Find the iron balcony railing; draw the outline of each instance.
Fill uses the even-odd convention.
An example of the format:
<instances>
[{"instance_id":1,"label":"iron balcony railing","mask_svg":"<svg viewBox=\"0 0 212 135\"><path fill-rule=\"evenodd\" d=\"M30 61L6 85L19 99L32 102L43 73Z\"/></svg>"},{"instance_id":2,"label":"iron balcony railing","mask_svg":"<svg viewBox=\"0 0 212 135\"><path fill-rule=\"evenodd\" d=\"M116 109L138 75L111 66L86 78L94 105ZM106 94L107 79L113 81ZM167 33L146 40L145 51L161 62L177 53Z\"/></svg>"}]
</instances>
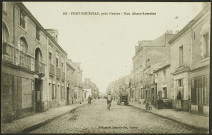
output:
<instances>
[{"instance_id":1,"label":"iron balcony railing","mask_svg":"<svg viewBox=\"0 0 212 135\"><path fill-rule=\"evenodd\" d=\"M34 58L26 53L25 53L21 51L19 51L19 49L13 45L12 45L8 43L3 43L2 58L3 60L7 62L18 66L23 67L29 70L34 71Z\"/></svg>"}]
</instances>

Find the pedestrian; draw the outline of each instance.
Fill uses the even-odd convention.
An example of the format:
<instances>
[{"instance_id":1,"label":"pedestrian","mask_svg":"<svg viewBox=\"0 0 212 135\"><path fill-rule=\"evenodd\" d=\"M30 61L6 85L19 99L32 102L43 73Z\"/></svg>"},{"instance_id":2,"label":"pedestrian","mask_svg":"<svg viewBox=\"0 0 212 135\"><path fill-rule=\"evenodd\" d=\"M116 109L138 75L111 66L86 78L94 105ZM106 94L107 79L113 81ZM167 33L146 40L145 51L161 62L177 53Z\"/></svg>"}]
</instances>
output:
<instances>
[{"instance_id":1,"label":"pedestrian","mask_svg":"<svg viewBox=\"0 0 212 135\"><path fill-rule=\"evenodd\" d=\"M92 97L91 99L90 94L88 98L88 103L91 104Z\"/></svg>"},{"instance_id":2,"label":"pedestrian","mask_svg":"<svg viewBox=\"0 0 212 135\"><path fill-rule=\"evenodd\" d=\"M110 93L109 93L107 97L107 107L109 110L110 111L111 104L112 100L112 97Z\"/></svg>"},{"instance_id":3,"label":"pedestrian","mask_svg":"<svg viewBox=\"0 0 212 135\"><path fill-rule=\"evenodd\" d=\"M150 102L146 101L146 110L150 109L149 108L149 103Z\"/></svg>"}]
</instances>

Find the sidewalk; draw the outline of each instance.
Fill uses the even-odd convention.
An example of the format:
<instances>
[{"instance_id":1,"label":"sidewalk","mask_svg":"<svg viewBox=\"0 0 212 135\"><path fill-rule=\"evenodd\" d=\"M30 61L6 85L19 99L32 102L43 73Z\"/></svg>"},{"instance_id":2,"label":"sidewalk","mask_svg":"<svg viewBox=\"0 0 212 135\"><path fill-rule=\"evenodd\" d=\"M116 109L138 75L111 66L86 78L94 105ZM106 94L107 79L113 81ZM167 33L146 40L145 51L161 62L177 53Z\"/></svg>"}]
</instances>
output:
<instances>
[{"instance_id":1,"label":"sidewalk","mask_svg":"<svg viewBox=\"0 0 212 135\"><path fill-rule=\"evenodd\" d=\"M156 109L156 108L152 106L152 110L146 110L151 113L174 121L191 127L198 128L204 130L208 130L209 133L209 117L199 115L195 114L192 114L188 112L181 111L177 111L173 109ZM129 105L145 110L145 104L142 103L140 104L134 102L130 102Z\"/></svg>"},{"instance_id":2,"label":"sidewalk","mask_svg":"<svg viewBox=\"0 0 212 135\"><path fill-rule=\"evenodd\" d=\"M56 108L51 109L45 112L39 113L36 114L31 116L16 120L11 123L7 123L1 124L1 132L4 133L20 133L29 129L35 127L39 125L41 125L55 118L63 115L69 112L74 109L84 105L88 103L85 101L81 104L78 103L66 106L63 106Z\"/></svg>"}]
</instances>

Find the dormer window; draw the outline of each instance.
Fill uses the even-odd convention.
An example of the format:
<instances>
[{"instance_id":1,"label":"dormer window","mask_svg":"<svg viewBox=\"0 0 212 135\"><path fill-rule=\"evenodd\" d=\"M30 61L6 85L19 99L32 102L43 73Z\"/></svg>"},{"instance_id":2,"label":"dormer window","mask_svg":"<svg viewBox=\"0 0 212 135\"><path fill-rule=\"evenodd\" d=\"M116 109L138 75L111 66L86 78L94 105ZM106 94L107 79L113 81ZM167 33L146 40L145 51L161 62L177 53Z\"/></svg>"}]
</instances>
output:
<instances>
[{"instance_id":1,"label":"dormer window","mask_svg":"<svg viewBox=\"0 0 212 135\"><path fill-rule=\"evenodd\" d=\"M26 27L26 15L27 14L23 13L23 11L20 11L20 26L25 29Z\"/></svg>"}]
</instances>

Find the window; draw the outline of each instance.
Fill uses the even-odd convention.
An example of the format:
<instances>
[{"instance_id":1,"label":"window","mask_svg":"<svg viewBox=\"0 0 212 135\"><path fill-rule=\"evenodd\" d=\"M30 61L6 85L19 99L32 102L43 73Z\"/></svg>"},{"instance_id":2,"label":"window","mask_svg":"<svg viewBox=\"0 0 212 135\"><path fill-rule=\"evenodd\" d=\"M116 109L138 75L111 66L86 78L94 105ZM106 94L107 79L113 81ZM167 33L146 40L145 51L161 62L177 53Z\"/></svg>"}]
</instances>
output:
<instances>
[{"instance_id":1,"label":"window","mask_svg":"<svg viewBox=\"0 0 212 135\"><path fill-rule=\"evenodd\" d=\"M59 67L59 61L57 57L56 60L56 67Z\"/></svg>"},{"instance_id":2,"label":"window","mask_svg":"<svg viewBox=\"0 0 212 135\"><path fill-rule=\"evenodd\" d=\"M25 54L27 51L27 44L25 38L21 37L19 41L20 53L20 64L25 66L27 64L27 60Z\"/></svg>"},{"instance_id":3,"label":"window","mask_svg":"<svg viewBox=\"0 0 212 135\"><path fill-rule=\"evenodd\" d=\"M65 72L65 69L64 62L61 63L62 69L62 71Z\"/></svg>"},{"instance_id":4,"label":"window","mask_svg":"<svg viewBox=\"0 0 212 135\"><path fill-rule=\"evenodd\" d=\"M167 88L165 86L163 89L163 98L167 98Z\"/></svg>"},{"instance_id":5,"label":"window","mask_svg":"<svg viewBox=\"0 0 212 135\"><path fill-rule=\"evenodd\" d=\"M182 87L183 85L183 78L177 80L178 84L178 87Z\"/></svg>"},{"instance_id":6,"label":"window","mask_svg":"<svg viewBox=\"0 0 212 135\"><path fill-rule=\"evenodd\" d=\"M21 37L19 41L20 49L20 51L26 53L28 48L25 38Z\"/></svg>"},{"instance_id":7,"label":"window","mask_svg":"<svg viewBox=\"0 0 212 135\"><path fill-rule=\"evenodd\" d=\"M52 84L52 100L56 99L56 93L55 86L56 85Z\"/></svg>"},{"instance_id":8,"label":"window","mask_svg":"<svg viewBox=\"0 0 212 135\"><path fill-rule=\"evenodd\" d=\"M49 52L49 64L52 64L52 54L53 53Z\"/></svg>"},{"instance_id":9,"label":"window","mask_svg":"<svg viewBox=\"0 0 212 135\"><path fill-rule=\"evenodd\" d=\"M182 66L183 64L183 46L179 47L179 66Z\"/></svg>"},{"instance_id":10,"label":"window","mask_svg":"<svg viewBox=\"0 0 212 135\"><path fill-rule=\"evenodd\" d=\"M3 22L2 25L3 26L2 29L2 46L3 44L2 53L4 54L8 54L9 53L8 50L9 52L8 47L9 37L9 33L7 28L5 24Z\"/></svg>"},{"instance_id":11,"label":"window","mask_svg":"<svg viewBox=\"0 0 212 135\"><path fill-rule=\"evenodd\" d=\"M36 26L36 39L39 40L40 40L40 28L39 30L38 26Z\"/></svg>"},{"instance_id":12,"label":"window","mask_svg":"<svg viewBox=\"0 0 212 135\"><path fill-rule=\"evenodd\" d=\"M203 58L205 58L209 57L210 54L209 49L209 34L207 31L207 33L203 35Z\"/></svg>"},{"instance_id":13,"label":"window","mask_svg":"<svg viewBox=\"0 0 212 135\"><path fill-rule=\"evenodd\" d=\"M26 17L25 13L22 12L24 11L20 11L20 26L25 29L26 27Z\"/></svg>"}]
</instances>

